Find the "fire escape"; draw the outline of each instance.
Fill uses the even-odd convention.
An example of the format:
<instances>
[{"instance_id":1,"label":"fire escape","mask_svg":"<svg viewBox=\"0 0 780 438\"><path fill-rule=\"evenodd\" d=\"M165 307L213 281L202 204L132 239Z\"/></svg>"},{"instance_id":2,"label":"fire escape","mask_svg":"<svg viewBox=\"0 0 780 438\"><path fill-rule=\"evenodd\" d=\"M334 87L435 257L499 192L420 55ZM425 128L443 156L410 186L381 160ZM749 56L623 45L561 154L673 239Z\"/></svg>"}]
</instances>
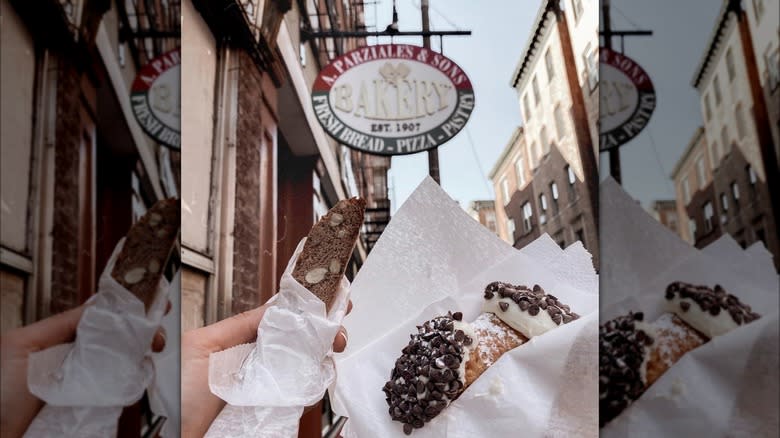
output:
<instances>
[{"instance_id":1,"label":"fire escape","mask_svg":"<svg viewBox=\"0 0 780 438\"><path fill-rule=\"evenodd\" d=\"M351 50L368 44L366 37L348 37L340 38L311 36L318 33L339 32L369 32L376 31L377 1L354 1L349 3L332 0L297 0L301 16L301 41L310 43L319 67L324 67L333 59ZM353 195L358 195L367 201L366 215L360 239L368 254L384 230L390 219L390 204L388 192L387 173L390 166L390 157L372 155L349 149L348 157L357 190ZM344 154L337 154L344 160Z\"/></svg>"}]
</instances>

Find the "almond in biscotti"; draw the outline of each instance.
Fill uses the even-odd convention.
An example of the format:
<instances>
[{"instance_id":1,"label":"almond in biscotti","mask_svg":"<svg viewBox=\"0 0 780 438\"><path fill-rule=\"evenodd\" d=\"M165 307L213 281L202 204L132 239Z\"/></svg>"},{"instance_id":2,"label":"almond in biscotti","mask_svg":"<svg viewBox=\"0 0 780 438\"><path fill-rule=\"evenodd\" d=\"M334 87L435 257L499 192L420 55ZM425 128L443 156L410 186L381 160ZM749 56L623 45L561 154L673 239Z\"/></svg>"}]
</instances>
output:
<instances>
[{"instance_id":1,"label":"almond in biscotti","mask_svg":"<svg viewBox=\"0 0 780 438\"><path fill-rule=\"evenodd\" d=\"M338 290L340 283L357 241L363 222L366 202L358 197L340 201L313 226L309 234L297 261L292 274L295 279L324 302L329 310Z\"/></svg>"},{"instance_id":2,"label":"almond in biscotti","mask_svg":"<svg viewBox=\"0 0 780 438\"><path fill-rule=\"evenodd\" d=\"M144 304L147 311L156 297L159 283L161 279L166 265L178 239L178 230L180 226L180 201L172 198L159 201L150 208L128 231L124 245L117 257L111 275L119 284L139 298Z\"/></svg>"}]
</instances>

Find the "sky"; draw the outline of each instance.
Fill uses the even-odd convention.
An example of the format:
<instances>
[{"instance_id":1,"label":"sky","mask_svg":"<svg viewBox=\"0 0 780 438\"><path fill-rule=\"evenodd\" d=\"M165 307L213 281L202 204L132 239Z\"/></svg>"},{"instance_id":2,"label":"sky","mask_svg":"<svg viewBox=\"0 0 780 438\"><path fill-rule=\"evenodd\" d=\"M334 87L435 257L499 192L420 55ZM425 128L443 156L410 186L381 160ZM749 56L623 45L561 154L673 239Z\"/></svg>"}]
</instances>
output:
<instances>
[{"instance_id":1,"label":"sky","mask_svg":"<svg viewBox=\"0 0 780 438\"><path fill-rule=\"evenodd\" d=\"M703 55L710 34L714 26L721 1L706 1L707 7L701 7L703 2L681 2L677 0L611 0L611 21L613 30L651 30L655 33L650 37L625 37L625 53L643 67L654 84L657 100L656 108L645 130L620 149L623 185L625 190L646 207L657 199L674 199L675 195L671 176L672 170L684 151L696 128L703 123L698 92L690 84L696 68ZM601 154L600 173L603 179L609 172L607 154ZM617 38L613 42L613 49L619 50L620 44Z\"/></svg>"},{"instance_id":2,"label":"sky","mask_svg":"<svg viewBox=\"0 0 780 438\"><path fill-rule=\"evenodd\" d=\"M492 186L487 176L507 143L515 127L521 123L520 110L516 94L509 84L512 73L520 56L541 0L525 1L507 0L484 2L469 0L430 0L429 16L432 30L471 30L473 35L445 37L443 53L457 63L469 76L475 91L475 108L465 128L451 140L439 148L441 186L465 208L473 200L494 198ZM392 209L394 213L428 174L428 154L424 152L408 156L393 157L390 175ZM400 31L422 30L419 0L397 0ZM373 6L366 5L366 20L369 25L375 23L379 31L392 22L392 0L380 0L376 6L376 21ZM393 42L422 45L422 37L396 37ZM390 42L390 37L369 38L369 44ZM432 49L439 50L439 38L431 38Z\"/></svg>"}]
</instances>

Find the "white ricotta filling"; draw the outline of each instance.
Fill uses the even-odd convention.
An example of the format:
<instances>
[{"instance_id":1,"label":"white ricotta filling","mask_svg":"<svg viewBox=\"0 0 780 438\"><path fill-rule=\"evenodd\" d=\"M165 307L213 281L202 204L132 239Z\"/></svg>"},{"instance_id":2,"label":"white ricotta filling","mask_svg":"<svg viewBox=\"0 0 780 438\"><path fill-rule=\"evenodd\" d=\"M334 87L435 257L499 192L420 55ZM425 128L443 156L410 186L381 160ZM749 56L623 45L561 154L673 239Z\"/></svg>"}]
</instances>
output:
<instances>
[{"instance_id":1,"label":"white ricotta filling","mask_svg":"<svg viewBox=\"0 0 780 438\"><path fill-rule=\"evenodd\" d=\"M483 312L489 312L493 313L508 325L521 333L528 338L540 335L558 326L552 319L546 310L541 309L537 315L533 316L526 310L524 311L520 309L519 305L510 298L500 298L499 294L495 294L492 298L484 300L482 308ZM507 303L509 307L506 311L501 310L499 303Z\"/></svg>"}]
</instances>

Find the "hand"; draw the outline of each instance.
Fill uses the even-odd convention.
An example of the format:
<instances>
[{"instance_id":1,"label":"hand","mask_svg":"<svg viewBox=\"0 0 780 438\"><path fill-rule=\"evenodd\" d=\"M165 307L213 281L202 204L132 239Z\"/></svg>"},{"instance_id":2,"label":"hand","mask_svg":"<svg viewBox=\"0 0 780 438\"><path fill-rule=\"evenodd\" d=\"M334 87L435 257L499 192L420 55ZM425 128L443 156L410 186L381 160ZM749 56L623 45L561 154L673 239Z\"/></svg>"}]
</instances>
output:
<instances>
[{"instance_id":1,"label":"hand","mask_svg":"<svg viewBox=\"0 0 780 438\"><path fill-rule=\"evenodd\" d=\"M3 414L0 418L0 427L3 437L21 437L45 403L30 393L27 384L28 359L30 354L60 344L74 341L78 324L87 305L83 304L75 308L31 324L8 331L0 337L0 410ZM152 351L159 352L165 348L165 330L161 328L156 332L152 342ZM172 305L169 301L165 314L169 313Z\"/></svg>"},{"instance_id":2,"label":"hand","mask_svg":"<svg viewBox=\"0 0 780 438\"><path fill-rule=\"evenodd\" d=\"M268 306L264 305L255 309L241 313L208 326L187 331L182 335L181 354L181 406L182 418L181 422L182 436L203 437L226 403L210 391L208 380L209 357L211 353L221 351L238 345L255 342L257 337L257 329ZM333 342L333 350L338 353L343 352L347 343L347 334L345 328L341 327ZM347 309L347 314L353 309L351 300Z\"/></svg>"}]
</instances>

